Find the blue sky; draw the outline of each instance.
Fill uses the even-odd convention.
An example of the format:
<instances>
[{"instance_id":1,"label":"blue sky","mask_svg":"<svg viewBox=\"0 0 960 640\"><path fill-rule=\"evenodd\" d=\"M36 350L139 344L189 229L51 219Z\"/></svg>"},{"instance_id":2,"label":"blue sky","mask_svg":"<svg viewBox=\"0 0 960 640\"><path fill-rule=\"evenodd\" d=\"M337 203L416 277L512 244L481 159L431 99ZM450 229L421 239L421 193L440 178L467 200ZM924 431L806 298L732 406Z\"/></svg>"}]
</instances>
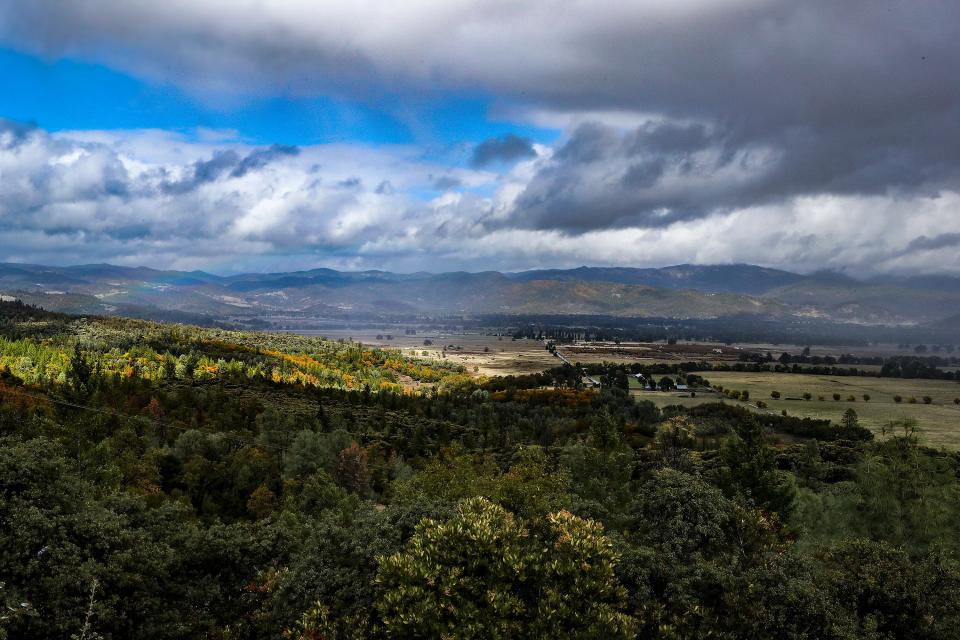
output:
<instances>
[{"instance_id":1,"label":"blue sky","mask_svg":"<svg viewBox=\"0 0 960 640\"><path fill-rule=\"evenodd\" d=\"M547 144L557 138L560 131L492 118L493 97L480 93L455 92L416 101L387 95L366 101L320 96L193 95L169 82L150 82L102 65L65 57L52 59L9 48L0 48L0 65L7 90L0 92L0 113L6 118L33 123L49 131L80 130L167 129L193 135L197 129L234 130L240 139L253 144L283 144L306 145L339 142L378 144L419 144L432 153L448 153L460 146L511 133Z\"/></svg>"},{"instance_id":2,"label":"blue sky","mask_svg":"<svg viewBox=\"0 0 960 640\"><path fill-rule=\"evenodd\" d=\"M920 10L900 0L653 0L646 2L551 0L505 3L499 0L317 2L313 0L70 0L0 2L0 261L62 264L96 262L221 271L325 267L433 270L746 262L801 271L832 269L854 273L960 273L960 86L955 80L960 3L929 3Z\"/></svg>"}]
</instances>

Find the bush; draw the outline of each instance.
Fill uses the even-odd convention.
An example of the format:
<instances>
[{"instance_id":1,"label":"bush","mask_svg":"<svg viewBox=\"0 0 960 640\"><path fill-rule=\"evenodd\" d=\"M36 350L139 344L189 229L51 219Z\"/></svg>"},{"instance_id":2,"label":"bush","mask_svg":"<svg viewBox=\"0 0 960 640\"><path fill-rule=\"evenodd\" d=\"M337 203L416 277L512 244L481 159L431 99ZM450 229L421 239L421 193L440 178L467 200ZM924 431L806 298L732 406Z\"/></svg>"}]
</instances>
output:
<instances>
[{"instance_id":1,"label":"bush","mask_svg":"<svg viewBox=\"0 0 960 640\"><path fill-rule=\"evenodd\" d=\"M856 397L854 395L850 395L847 397L847 401L850 402L854 402L856 401Z\"/></svg>"},{"instance_id":2,"label":"bush","mask_svg":"<svg viewBox=\"0 0 960 640\"><path fill-rule=\"evenodd\" d=\"M863 396L862 397L864 402L869 402L871 398L870 394L863 394Z\"/></svg>"},{"instance_id":3,"label":"bush","mask_svg":"<svg viewBox=\"0 0 960 640\"><path fill-rule=\"evenodd\" d=\"M756 406L761 409L764 409L768 407L767 403L761 400L757 400L759 401L756 401Z\"/></svg>"},{"instance_id":4,"label":"bush","mask_svg":"<svg viewBox=\"0 0 960 640\"><path fill-rule=\"evenodd\" d=\"M960 398L955 398L954 400L954 404L960 405Z\"/></svg>"},{"instance_id":5,"label":"bush","mask_svg":"<svg viewBox=\"0 0 960 640\"><path fill-rule=\"evenodd\" d=\"M808 401L812 399L812 394L808 392L806 392L802 394L802 396L804 400Z\"/></svg>"},{"instance_id":6,"label":"bush","mask_svg":"<svg viewBox=\"0 0 960 640\"><path fill-rule=\"evenodd\" d=\"M814 438L822 442L842 440L857 441L869 441L873 439L873 433L858 424L836 425L829 420L791 417L784 410L783 417L772 415L759 416L757 419L763 424L764 428L769 429L777 433L783 433L802 438Z\"/></svg>"},{"instance_id":7,"label":"bush","mask_svg":"<svg viewBox=\"0 0 960 640\"><path fill-rule=\"evenodd\" d=\"M932 404L932 397L928 396L923 396L923 400L924 404Z\"/></svg>"},{"instance_id":8,"label":"bush","mask_svg":"<svg viewBox=\"0 0 960 640\"><path fill-rule=\"evenodd\" d=\"M780 399L782 394L778 391L775 390L771 392L771 398L776 399Z\"/></svg>"},{"instance_id":9,"label":"bush","mask_svg":"<svg viewBox=\"0 0 960 640\"><path fill-rule=\"evenodd\" d=\"M917 401L915 397L911 397L908 399L908 403L911 404L916 404Z\"/></svg>"},{"instance_id":10,"label":"bush","mask_svg":"<svg viewBox=\"0 0 960 640\"><path fill-rule=\"evenodd\" d=\"M841 395L838 393L834 393L833 396L832 395L834 401L838 401L841 399Z\"/></svg>"},{"instance_id":11,"label":"bush","mask_svg":"<svg viewBox=\"0 0 960 640\"><path fill-rule=\"evenodd\" d=\"M901 395L895 395L893 398L896 404L897 403L901 403L903 399Z\"/></svg>"}]
</instances>

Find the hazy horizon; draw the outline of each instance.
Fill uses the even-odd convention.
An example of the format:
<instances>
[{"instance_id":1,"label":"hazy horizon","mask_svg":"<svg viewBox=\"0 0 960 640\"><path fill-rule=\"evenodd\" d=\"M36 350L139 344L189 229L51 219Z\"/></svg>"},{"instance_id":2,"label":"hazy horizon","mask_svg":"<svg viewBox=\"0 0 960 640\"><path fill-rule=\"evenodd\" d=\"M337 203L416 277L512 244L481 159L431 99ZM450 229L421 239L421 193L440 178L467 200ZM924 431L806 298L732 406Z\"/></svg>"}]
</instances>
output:
<instances>
[{"instance_id":1,"label":"hazy horizon","mask_svg":"<svg viewBox=\"0 0 960 640\"><path fill-rule=\"evenodd\" d=\"M0 266L22 266L63 269L78 269L104 266L131 269L144 269L187 273L198 272L223 278L242 275L268 275L272 274L305 272L324 269L346 273L382 272L397 275L414 275L419 274L440 275L452 273L500 273L506 275L516 275L534 272L566 272L584 269L614 269L665 270L677 268L710 268L739 267L756 268L793 274L803 276L815 276L819 274L842 276L858 279L867 279L866 276L839 270L821 269L806 271L784 269L777 267L740 262L702 264L698 263L681 263L646 266L581 264L569 266L549 266L512 269L507 270L494 268L482 269L434 269L400 270L369 268L339 268L318 266L281 271L265 269L244 270L160 268L148 264L105 262L72 263L66 264L41 264L25 262L0 262ZM960 278L960 274L931 272L931 273L896 274L900 277L935 277L939 276Z\"/></svg>"}]
</instances>

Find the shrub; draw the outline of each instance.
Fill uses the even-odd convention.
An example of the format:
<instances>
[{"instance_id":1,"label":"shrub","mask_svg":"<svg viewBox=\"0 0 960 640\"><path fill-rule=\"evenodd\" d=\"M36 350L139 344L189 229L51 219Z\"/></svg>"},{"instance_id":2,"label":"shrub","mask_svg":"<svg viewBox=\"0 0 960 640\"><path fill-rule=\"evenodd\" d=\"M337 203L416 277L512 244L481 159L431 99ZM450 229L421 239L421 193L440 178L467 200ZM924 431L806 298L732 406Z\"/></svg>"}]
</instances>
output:
<instances>
[{"instance_id":1,"label":"shrub","mask_svg":"<svg viewBox=\"0 0 960 640\"><path fill-rule=\"evenodd\" d=\"M897 403L901 403L903 399L901 395L895 395L893 398L896 404Z\"/></svg>"},{"instance_id":2,"label":"shrub","mask_svg":"<svg viewBox=\"0 0 960 640\"><path fill-rule=\"evenodd\" d=\"M780 399L782 394L778 391L775 390L771 392L771 398L776 399Z\"/></svg>"},{"instance_id":3,"label":"shrub","mask_svg":"<svg viewBox=\"0 0 960 640\"><path fill-rule=\"evenodd\" d=\"M761 400L757 400L759 401L756 401L756 406L761 409L763 409L767 408L767 403Z\"/></svg>"},{"instance_id":4,"label":"shrub","mask_svg":"<svg viewBox=\"0 0 960 640\"><path fill-rule=\"evenodd\" d=\"M864 402L869 402L871 398L870 394L863 394L863 396L862 397Z\"/></svg>"},{"instance_id":5,"label":"shrub","mask_svg":"<svg viewBox=\"0 0 960 640\"><path fill-rule=\"evenodd\" d=\"M923 396L923 400L924 404L932 404L932 397L928 396Z\"/></svg>"},{"instance_id":6,"label":"shrub","mask_svg":"<svg viewBox=\"0 0 960 640\"><path fill-rule=\"evenodd\" d=\"M834 401L838 401L841 399L841 395L838 393L834 393L833 396L832 395Z\"/></svg>"},{"instance_id":7,"label":"shrub","mask_svg":"<svg viewBox=\"0 0 960 640\"><path fill-rule=\"evenodd\" d=\"M850 395L847 397L847 401L850 402L854 402L856 401L856 397L854 395Z\"/></svg>"},{"instance_id":8,"label":"shrub","mask_svg":"<svg viewBox=\"0 0 960 640\"><path fill-rule=\"evenodd\" d=\"M911 404L916 404L917 401L915 397L911 397L908 399L908 403Z\"/></svg>"},{"instance_id":9,"label":"shrub","mask_svg":"<svg viewBox=\"0 0 960 640\"><path fill-rule=\"evenodd\" d=\"M855 428L859 426L858 416L855 410L849 407L845 412L841 420L841 424L844 428L851 429Z\"/></svg>"},{"instance_id":10,"label":"shrub","mask_svg":"<svg viewBox=\"0 0 960 640\"><path fill-rule=\"evenodd\" d=\"M960 398L955 398L954 400L954 404L960 405Z\"/></svg>"},{"instance_id":11,"label":"shrub","mask_svg":"<svg viewBox=\"0 0 960 640\"><path fill-rule=\"evenodd\" d=\"M803 399L807 401L811 400L812 398L812 394L808 392L806 392L802 394Z\"/></svg>"},{"instance_id":12,"label":"shrub","mask_svg":"<svg viewBox=\"0 0 960 640\"><path fill-rule=\"evenodd\" d=\"M763 423L764 427L772 430L777 433L784 433L802 438L814 438L822 442L843 440L868 442L874 438L872 432L856 423L849 422L847 423L833 424L830 420L790 417L785 410L782 416L768 415L757 418ZM855 416L855 411L851 409L845 410Z\"/></svg>"}]
</instances>

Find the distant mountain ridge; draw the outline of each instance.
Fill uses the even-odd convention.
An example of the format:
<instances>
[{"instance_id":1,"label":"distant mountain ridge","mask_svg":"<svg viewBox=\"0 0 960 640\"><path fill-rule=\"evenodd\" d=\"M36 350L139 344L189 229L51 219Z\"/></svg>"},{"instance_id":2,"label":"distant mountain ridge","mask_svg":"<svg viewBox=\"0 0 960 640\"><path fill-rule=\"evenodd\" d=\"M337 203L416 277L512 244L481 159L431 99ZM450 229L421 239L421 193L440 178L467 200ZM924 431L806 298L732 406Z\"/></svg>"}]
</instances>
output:
<instances>
[{"instance_id":1,"label":"distant mountain ridge","mask_svg":"<svg viewBox=\"0 0 960 640\"><path fill-rule=\"evenodd\" d=\"M538 270L509 274L514 279L526 281L548 279L611 282L626 284L637 284L670 289L694 289L704 291L757 295L762 294L772 289L802 281L805 277L794 273L750 265L710 265L702 266L685 264L660 268L590 267L584 266L567 270Z\"/></svg>"},{"instance_id":2,"label":"distant mountain ridge","mask_svg":"<svg viewBox=\"0 0 960 640\"><path fill-rule=\"evenodd\" d=\"M949 276L894 277L859 280L832 272L801 274L747 264L717 265L677 265L660 268L586 267L504 273L495 271L402 274L376 270L349 272L323 268L283 273L250 273L222 276L200 271L177 271L99 264L60 267L8 263L0 264L0 293L59 311L169 317L170 313L240 320L320 316L355 313L410 314L588 314L633 317L709 318L742 315L823 319L866 324L910 324L943 323L960 314L960 278Z\"/></svg>"}]
</instances>

